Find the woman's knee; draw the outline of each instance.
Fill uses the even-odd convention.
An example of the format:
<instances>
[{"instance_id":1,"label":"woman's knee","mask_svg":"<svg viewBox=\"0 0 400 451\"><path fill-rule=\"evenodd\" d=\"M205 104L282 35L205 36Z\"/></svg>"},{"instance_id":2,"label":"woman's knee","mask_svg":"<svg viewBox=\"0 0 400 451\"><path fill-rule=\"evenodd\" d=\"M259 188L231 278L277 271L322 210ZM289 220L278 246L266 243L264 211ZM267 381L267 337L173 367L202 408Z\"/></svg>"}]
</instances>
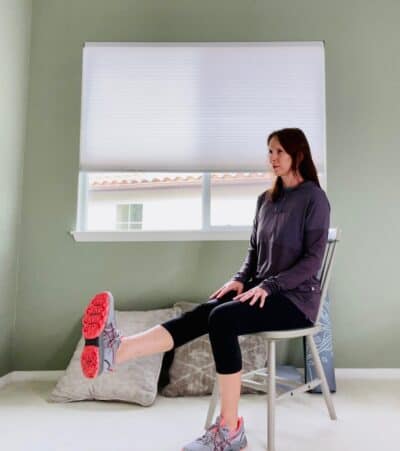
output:
<instances>
[{"instance_id":1,"label":"woman's knee","mask_svg":"<svg viewBox=\"0 0 400 451\"><path fill-rule=\"evenodd\" d=\"M238 314L237 302L232 302L228 303L222 304L213 308L210 313L208 319L208 324L210 329L215 328L219 329L223 327L224 328L228 327L234 324L234 319Z\"/></svg>"}]
</instances>

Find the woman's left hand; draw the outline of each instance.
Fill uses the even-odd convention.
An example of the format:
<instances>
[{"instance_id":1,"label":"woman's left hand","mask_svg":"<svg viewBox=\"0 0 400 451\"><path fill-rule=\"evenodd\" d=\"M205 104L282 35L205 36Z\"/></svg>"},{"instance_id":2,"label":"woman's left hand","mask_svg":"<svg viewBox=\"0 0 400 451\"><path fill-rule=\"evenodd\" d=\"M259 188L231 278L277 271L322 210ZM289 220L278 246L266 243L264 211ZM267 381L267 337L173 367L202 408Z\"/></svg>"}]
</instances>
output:
<instances>
[{"instance_id":1,"label":"woman's left hand","mask_svg":"<svg viewBox=\"0 0 400 451\"><path fill-rule=\"evenodd\" d=\"M255 304L259 299L260 303L259 307L262 308L265 302L266 297L270 294L267 291L262 288L257 286L241 294L234 297L233 300L237 300L241 302L245 302L250 299L251 299L250 304L251 306Z\"/></svg>"}]
</instances>

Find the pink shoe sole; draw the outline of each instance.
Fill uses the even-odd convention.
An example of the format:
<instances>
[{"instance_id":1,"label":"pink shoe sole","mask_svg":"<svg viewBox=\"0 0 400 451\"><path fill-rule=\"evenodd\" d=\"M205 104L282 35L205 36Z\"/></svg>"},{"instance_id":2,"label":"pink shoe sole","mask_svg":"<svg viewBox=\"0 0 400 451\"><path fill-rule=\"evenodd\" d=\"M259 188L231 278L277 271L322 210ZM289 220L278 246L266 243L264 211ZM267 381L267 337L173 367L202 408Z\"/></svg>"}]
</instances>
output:
<instances>
[{"instance_id":1,"label":"pink shoe sole","mask_svg":"<svg viewBox=\"0 0 400 451\"><path fill-rule=\"evenodd\" d=\"M95 295L88 305L84 312L82 319L82 334L85 340L85 345L80 357L81 366L83 374L88 378L94 378L98 375L100 367L100 359L99 346L95 344L96 339L100 336L104 329L106 324L109 311L109 305L110 301L108 292L102 292ZM95 343L88 344L88 341Z\"/></svg>"}]
</instances>

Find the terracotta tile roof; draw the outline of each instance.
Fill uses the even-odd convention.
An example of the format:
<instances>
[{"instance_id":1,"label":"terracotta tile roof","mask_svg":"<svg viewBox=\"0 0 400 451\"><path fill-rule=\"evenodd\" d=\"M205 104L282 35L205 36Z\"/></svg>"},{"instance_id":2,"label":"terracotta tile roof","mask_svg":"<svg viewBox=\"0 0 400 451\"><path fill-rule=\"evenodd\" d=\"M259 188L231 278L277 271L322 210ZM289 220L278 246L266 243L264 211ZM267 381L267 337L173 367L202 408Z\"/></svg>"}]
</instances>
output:
<instances>
[{"instance_id":1,"label":"terracotta tile roof","mask_svg":"<svg viewBox=\"0 0 400 451\"><path fill-rule=\"evenodd\" d=\"M161 175L154 175L142 173L129 173L127 174L89 174L89 185L91 190L129 189L138 189L186 186L200 186L202 177L201 173L179 175L177 174ZM237 184L261 182L272 182L274 176L272 173L258 172L250 172L246 173L211 173L211 182L213 185L220 184Z\"/></svg>"}]
</instances>

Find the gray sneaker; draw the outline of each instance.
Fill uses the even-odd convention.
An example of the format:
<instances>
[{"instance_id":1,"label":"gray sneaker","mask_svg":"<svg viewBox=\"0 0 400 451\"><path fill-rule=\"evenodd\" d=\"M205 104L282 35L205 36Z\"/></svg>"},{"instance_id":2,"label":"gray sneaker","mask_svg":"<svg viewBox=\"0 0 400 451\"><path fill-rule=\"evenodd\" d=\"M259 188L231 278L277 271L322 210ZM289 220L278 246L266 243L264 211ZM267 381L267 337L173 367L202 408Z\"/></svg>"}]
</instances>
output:
<instances>
[{"instance_id":1,"label":"gray sneaker","mask_svg":"<svg viewBox=\"0 0 400 451\"><path fill-rule=\"evenodd\" d=\"M182 449L182 451L239 451L247 449L247 440L244 429L243 417L239 417L238 422L238 427L235 432L230 433L229 428L225 425L224 418L218 416L215 423L210 426L203 435L192 442L186 445Z\"/></svg>"},{"instance_id":2,"label":"gray sneaker","mask_svg":"<svg viewBox=\"0 0 400 451\"><path fill-rule=\"evenodd\" d=\"M122 336L116 326L113 295L110 292L106 291L95 295L85 310L82 320L82 334L85 340L85 345L81 355L81 366L83 374L88 378L95 378L104 371L112 371L115 364L116 353L121 342Z\"/></svg>"}]
</instances>

